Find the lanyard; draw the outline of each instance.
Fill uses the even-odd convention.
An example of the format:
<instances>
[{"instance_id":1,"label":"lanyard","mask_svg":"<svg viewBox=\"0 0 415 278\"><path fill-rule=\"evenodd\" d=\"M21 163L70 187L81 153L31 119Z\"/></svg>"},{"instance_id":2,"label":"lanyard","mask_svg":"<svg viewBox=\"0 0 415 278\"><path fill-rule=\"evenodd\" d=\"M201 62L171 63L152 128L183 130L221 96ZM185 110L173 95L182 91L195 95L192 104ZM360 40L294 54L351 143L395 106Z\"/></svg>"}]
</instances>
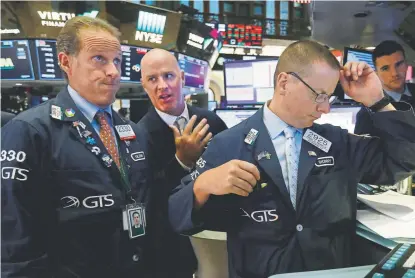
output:
<instances>
[{"instance_id":1,"label":"lanyard","mask_svg":"<svg viewBox=\"0 0 415 278\"><path fill-rule=\"evenodd\" d=\"M121 174L121 178L122 184L125 190L126 195L126 199L129 200L133 201L135 204L136 202L132 194L131 185L129 179L127 167L126 162L125 162L123 153L122 153L120 148L120 144L118 144L118 149L120 160L120 167L119 169Z\"/></svg>"}]
</instances>

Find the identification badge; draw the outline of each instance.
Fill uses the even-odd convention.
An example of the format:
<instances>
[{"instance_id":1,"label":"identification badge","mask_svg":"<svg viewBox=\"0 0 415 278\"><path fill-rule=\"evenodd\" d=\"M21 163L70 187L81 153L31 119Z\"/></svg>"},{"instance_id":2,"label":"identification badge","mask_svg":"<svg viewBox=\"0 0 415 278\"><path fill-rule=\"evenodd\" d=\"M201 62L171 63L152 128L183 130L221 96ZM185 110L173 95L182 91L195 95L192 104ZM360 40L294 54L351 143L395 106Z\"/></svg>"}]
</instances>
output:
<instances>
[{"instance_id":1,"label":"identification badge","mask_svg":"<svg viewBox=\"0 0 415 278\"><path fill-rule=\"evenodd\" d=\"M245 138L244 142L250 145L253 145L256 140L258 136L258 131L252 128L249 132Z\"/></svg>"},{"instance_id":2,"label":"identification badge","mask_svg":"<svg viewBox=\"0 0 415 278\"><path fill-rule=\"evenodd\" d=\"M124 230L128 230L130 239L145 235L146 220L145 217L145 208L142 204L136 203L132 204L126 205L126 209L123 213L123 226Z\"/></svg>"},{"instance_id":3,"label":"identification badge","mask_svg":"<svg viewBox=\"0 0 415 278\"><path fill-rule=\"evenodd\" d=\"M145 155L143 151L139 152L136 152L131 154L131 157L134 161L145 160Z\"/></svg>"},{"instance_id":4,"label":"identification badge","mask_svg":"<svg viewBox=\"0 0 415 278\"><path fill-rule=\"evenodd\" d=\"M321 157L317 158L315 165L318 167L329 166L334 166L334 157L332 156L328 156L326 157Z\"/></svg>"},{"instance_id":5,"label":"identification badge","mask_svg":"<svg viewBox=\"0 0 415 278\"><path fill-rule=\"evenodd\" d=\"M313 145L325 152L327 153L329 150L332 144L331 142L318 134L309 129L308 129L305 134L304 133L303 139Z\"/></svg>"},{"instance_id":6,"label":"identification badge","mask_svg":"<svg viewBox=\"0 0 415 278\"><path fill-rule=\"evenodd\" d=\"M52 118L56 119L61 120L63 119L63 115L61 107L54 105L52 105L51 108L51 114L50 114Z\"/></svg>"},{"instance_id":7,"label":"identification badge","mask_svg":"<svg viewBox=\"0 0 415 278\"><path fill-rule=\"evenodd\" d=\"M125 141L126 140L131 140L136 138L136 136L131 126L129 125L117 125L115 127L119 136L121 140Z\"/></svg>"}]
</instances>

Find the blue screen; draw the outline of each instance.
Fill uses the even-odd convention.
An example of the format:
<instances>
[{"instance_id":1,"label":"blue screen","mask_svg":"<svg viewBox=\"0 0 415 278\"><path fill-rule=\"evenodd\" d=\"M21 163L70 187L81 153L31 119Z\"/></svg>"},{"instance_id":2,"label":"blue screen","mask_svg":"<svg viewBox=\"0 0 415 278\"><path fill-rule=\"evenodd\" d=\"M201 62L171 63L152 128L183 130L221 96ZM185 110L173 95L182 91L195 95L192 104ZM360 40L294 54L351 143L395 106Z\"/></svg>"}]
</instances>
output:
<instances>
[{"instance_id":1,"label":"blue screen","mask_svg":"<svg viewBox=\"0 0 415 278\"><path fill-rule=\"evenodd\" d=\"M351 61L361 62L365 62L369 65L375 70L375 67L372 61L372 53L369 53L357 50L353 50L349 49L347 52L347 61L345 61L345 63Z\"/></svg>"},{"instance_id":2,"label":"blue screen","mask_svg":"<svg viewBox=\"0 0 415 278\"><path fill-rule=\"evenodd\" d=\"M185 78L185 87L200 89L204 89L205 80L207 75L208 66L208 62L185 55L178 53L178 60L180 67L184 72Z\"/></svg>"},{"instance_id":3,"label":"blue screen","mask_svg":"<svg viewBox=\"0 0 415 278\"><path fill-rule=\"evenodd\" d=\"M1 40L1 80L34 80L33 66L30 51L29 44L27 40Z\"/></svg>"}]
</instances>

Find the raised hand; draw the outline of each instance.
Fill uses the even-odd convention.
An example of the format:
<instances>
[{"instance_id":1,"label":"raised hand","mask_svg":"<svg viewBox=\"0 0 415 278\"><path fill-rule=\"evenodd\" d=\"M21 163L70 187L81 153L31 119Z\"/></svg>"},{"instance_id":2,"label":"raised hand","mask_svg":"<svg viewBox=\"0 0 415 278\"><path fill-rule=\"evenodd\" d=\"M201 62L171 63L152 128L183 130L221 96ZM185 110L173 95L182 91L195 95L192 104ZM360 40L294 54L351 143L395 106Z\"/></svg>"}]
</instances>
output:
<instances>
[{"instance_id":1,"label":"raised hand","mask_svg":"<svg viewBox=\"0 0 415 278\"><path fill-rule=\"evenodd\" d=\"M374 71L367 63L363 62L347 62L344 66L340 71L340 82L346 94L353 99L358 102L363 104L368 107L372 106L376 102L383 98L384 95L381 82L380 80Z\"/></svg>"},{"instance_id":2,"label":"raised hand","mask_svg":"<svg viewBox=\"0 0 415 278\"><path fill-rule=\"evenodd\" d=\"M195 163L202 153L204 148L212 137L212 133L210 131L206 136L209 126L206 119L202 119L197 126L193 129L197 116L193 115L184 129L182 135L176 126L170 126L173 132L175 141L176 149L176 155L181 162L190 168L192 168Z\"/></svg>"}]
</instances>

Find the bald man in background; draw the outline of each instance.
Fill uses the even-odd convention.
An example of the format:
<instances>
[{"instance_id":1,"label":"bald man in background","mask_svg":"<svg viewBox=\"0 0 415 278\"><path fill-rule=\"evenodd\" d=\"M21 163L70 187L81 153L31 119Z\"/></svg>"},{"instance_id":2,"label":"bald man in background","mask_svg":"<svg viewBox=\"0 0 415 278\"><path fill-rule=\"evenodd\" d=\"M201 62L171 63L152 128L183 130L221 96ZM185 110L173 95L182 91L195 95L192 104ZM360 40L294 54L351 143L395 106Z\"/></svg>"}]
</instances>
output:
<instances>
[{"instance_id":1,"label":"bald man in background","mask_svg":"<svg viewBox=\"0 0 415 278\"><path fill-rule=\"evenodd\" d=\"M162 266L154 270L158 277L192 278L197 266L197 261L188 237L174 233L168 222L167 211L167 201L171 190L177 186L182 178L188 174L194 168L206 145L213 136L227 128L224 122L215 114L205 109L189 106L185 103L182 90L185 80L184 72L180 68L175 56L166 50L158 49L153 49L144 56L141 62L142 84L153 105L148 112L137 124L149 132L148 142L153 164L151 168L156 181L153 186L155 213L156 224L153 238L155 265Z\"/></svg>"}]
</instances>

